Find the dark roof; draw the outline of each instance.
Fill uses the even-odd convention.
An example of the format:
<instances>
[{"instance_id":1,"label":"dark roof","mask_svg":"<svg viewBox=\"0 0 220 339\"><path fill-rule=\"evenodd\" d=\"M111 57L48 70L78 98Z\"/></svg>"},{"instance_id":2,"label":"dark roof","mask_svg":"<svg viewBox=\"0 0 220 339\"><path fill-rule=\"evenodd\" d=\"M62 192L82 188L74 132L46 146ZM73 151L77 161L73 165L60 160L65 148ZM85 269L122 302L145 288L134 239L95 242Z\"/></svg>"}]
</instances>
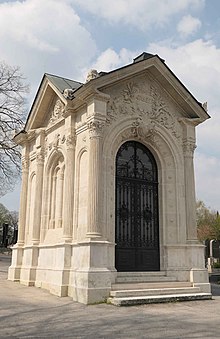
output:
<instances>
[{"instance_id":1,"label":"dark roof","mask_svg":"<svg viewBox=\"0 0 220 339\"><path fill-rule=\"evenodd\" d=\"M136 63L140 61L142 61L150 58L154 56L155 56L155 55L145 52L143 52L143 53L133 59L133 62Z\"/></svg>"},{"instance_id":2,"label":"dark roof","mask_svg":"<svg viewBox=\"0 0 220 339\"><path fill-rule=\"evenodd\" d=\"M45 74L46 76L60 92L63 93L66 88L75 90L82 86L82 83L58 76L46 73Z\"/></svg>"}]
</instances>

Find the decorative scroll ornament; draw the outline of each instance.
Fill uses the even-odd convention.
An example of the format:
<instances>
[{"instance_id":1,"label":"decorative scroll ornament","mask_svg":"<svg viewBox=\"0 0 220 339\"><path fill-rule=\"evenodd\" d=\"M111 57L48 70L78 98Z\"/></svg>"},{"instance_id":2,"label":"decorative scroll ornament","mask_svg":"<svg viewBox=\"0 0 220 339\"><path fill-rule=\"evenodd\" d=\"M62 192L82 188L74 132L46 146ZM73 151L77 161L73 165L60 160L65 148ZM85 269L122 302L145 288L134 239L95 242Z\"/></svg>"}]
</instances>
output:
<instances>
[{"instance_id":1,"label":"decorative scroll ornament","mask_svg":"<svg viewBox=\"0 0 220 339\"><path fill-rule=\"evenodd\" d=\"M131 127L125 130L121 137L123 142L124 141L130 139L146 140L151 141L151 144L154 143L155 133L155 125L151 120L148 125L144 127L142 127L143 125L142 119L138 118L131 124Z\"/></svg>"},{"instance_id":2,"label":"decorative scroll ornament","mask_svg":"<svg viewBox=\"0 0 220 339\"><path fill-rule=\"evenodd\" d=\"M175 115L171 113L171 108L168 106L169 104L168 98L166 98L166 94L162 94L160 89L155 85L148 81L144 79L140 83L128 82L121 91L119 90L115 91L111 96L111 98L108 104L107 117L107 124L111 124L119 116L136 116L140 118L144 118L153 121L155 125L162 126L168 130L177 138L181 138L181 128L179 124Z\"/></svg>"},{"instance_id":3,"label":"decorative scroll ornament","mask_svg":"<svg viewBox=\"0 0 220 339\"><path fill-rule=\"evenodd\" d=\"M61 135L59 134L55 134L54 139L50 142L48 142L48 138L45 139L45 157L47 157L48 153L48 151L51 151L53 149L57 151L58 151L58 147L60 144L64 144L66 140L66 138L64 134L61 138Z\"/></svg>"},{"instance_id":4,"label":"decorative scroll ornament","mask_svg":"<svg viewBox=\"0 0 220 339\"><path fill-rule=\"evenodd\" d=\"M65 89L63 93L63 96L67 99L72 100L74 97L74 90L72 89Z\"/></svg>"},{"instance_id":5,"label":"decorative scroll ornament","mask_svg":"<svg viewBox=\"0 0 220 339\"><path fill-rule=\"evenodd\" d=\"M57 99L57 100L55 104L52 112L52 116L51 116L49 124L51 125L58 121L63 115L64 113L64 105L60 99Z\"/></svg>"},{"instance_id":6,"label":"decorative scroll ornament","mask_svg":"<svg viewBox=\"0 0 220 339\"><path fill-rule=\"evenodd\" d=\"M196 149L195 140L193 139L187 139L189 140L184 140L183 143L183 153L185 157L193 157L195 149Z\"/></svg>"},{"instance_id":7,"label":"decorative scroll ornament","mask_svg":"<svg viewBox=\"0 0 220 339\"><path fill-rule=\"evenodd\" d=\"M89 134L90 138L101 137L102 137L103 133L103 131L105 124L104 122L96 120L92 120L94 121L89 121L87 124L89 130Z\"/></svg>"}]
</instances>

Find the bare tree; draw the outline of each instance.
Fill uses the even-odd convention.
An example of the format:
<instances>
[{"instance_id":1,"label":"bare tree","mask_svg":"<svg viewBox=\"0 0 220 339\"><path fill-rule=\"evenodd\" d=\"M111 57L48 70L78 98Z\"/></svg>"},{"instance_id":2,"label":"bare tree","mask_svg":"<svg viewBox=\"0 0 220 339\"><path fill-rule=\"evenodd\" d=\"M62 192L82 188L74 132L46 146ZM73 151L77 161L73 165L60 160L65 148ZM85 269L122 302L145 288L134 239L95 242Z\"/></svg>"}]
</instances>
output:
<instances>
[{"instance_id":1,"label":"bare tree","mask_svg":"<svg viewBox=\"0 0 220 339\"><path fill-rule=\"evenodd\" d=\"M28 92L28 86L25 84L24 79L18 67L12 67L3 62L0 62L0 196L3 196L7 191L12 189L19 178L20 174L21 164L20 156L21 157L20 149L13 140L13 137L17 131L23 129L24 124L26 96Z\"/></svg>"}]
</instances>

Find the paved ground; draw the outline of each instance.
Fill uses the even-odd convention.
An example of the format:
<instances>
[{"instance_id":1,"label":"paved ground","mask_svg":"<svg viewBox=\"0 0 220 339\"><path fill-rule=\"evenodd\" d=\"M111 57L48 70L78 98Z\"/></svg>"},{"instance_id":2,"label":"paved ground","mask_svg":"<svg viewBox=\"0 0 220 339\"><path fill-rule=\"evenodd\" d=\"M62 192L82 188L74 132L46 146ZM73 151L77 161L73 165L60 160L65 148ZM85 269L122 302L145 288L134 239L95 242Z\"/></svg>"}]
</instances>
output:
<instances>
[{"instance_id":1,"label":"paved ground","mask_svg":"<svg viewBox=\"0 0 220 339\"><path fill-rule=\"evenodd\" d=\"M119 307L103 304L88 306L82 305L72 301L70 297L60 298L51 295L46 291L33 287L26 287L19 284L7 281L7 271L10 261L10 257L0 256L0 338L96 338L161 338L166 339L191 338L220 338L220 288L217 284L213 284L213 289L214 295L213 300L207 301L199 301L126 307Z\"/></svg>"}]
</instances>

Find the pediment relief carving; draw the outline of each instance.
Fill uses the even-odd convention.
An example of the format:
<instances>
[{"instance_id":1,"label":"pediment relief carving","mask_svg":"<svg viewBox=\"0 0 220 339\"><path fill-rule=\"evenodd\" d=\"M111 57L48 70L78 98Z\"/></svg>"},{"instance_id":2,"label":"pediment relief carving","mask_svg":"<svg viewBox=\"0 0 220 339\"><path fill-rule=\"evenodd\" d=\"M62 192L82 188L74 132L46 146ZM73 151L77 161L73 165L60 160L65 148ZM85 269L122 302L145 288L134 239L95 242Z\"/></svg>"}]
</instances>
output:
<instances>
[{"instance_id":1,"label":"pediment relief carving","mask_svg":"<svg viewBox=\"0 0 220 339\"><path fill-rule=\"evenodd\" d=\"M152 145L155 141L155 124L152 122L150 120L148 124L144 126L143 123L142 119L138 118L132 122L131 127L128 128L122 133L121 137L121 141L123 142L130 139L143 140L147 140L151 142Z\"/></svg>"},{"instance_id":2,"label":"pediment relief carving","mask_svg":"<svg viewBox=\"0 0 220 339\"><path fill-rule=\"evenodd\" d=\"M178 140L182 135L182 130L178 120L177 112L180 110L170 97L153 81L145 76L139 79L132 80L119 87L112 89L111 94L111 98L108 103L107 114L107 124L111 124L119 118L131 116L138 117L144 120L152 121L156 125L162 126L171 132Z\"/></svg>"},{"instance_id":3,"label":"pediment relief carving","mask_svg":"<svg viewBox=\"0 0 220 339\"><path fill-rule=\"evenodd\" d=\"M63 115L65 110L65 106L62 101L58 98L55 101L55 102L51 109L50 114L50 118L48 126L50 126L56 123Z\"/></svg>"}]
</instances>

